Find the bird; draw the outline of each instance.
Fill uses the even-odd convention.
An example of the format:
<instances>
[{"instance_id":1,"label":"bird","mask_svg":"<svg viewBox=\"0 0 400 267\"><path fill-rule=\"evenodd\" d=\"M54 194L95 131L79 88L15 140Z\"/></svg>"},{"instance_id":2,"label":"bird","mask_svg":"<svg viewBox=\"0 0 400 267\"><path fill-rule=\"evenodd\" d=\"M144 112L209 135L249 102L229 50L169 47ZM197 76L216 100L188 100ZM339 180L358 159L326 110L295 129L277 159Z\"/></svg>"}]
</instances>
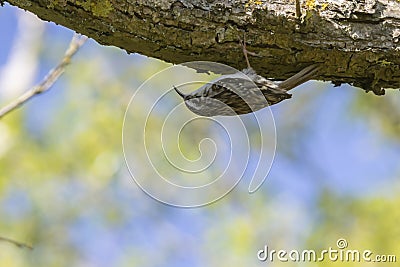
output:
<instances>
[{"instance_id":1,"label":"bird","mask_svg":"<svg viewBox=\"0 0 400 267\"><path fill-rule=\"evenodd\" d=\"M246 50L246 43L245 38L241 43L245 59L247 63L247 68L232 74L223 75L205 84L193 92L186 94L183 93L174 86L173 87L177 94L183 99L186 106L189 110L198 115L206 117L221 116L233 116L251 113L293 97L288 91L311 79L320 68L320 64L312 64L286 80L281 82L275 82L258 75L254 69L250 65L247 54L255 54Z\"/></svg>"}]
</instances>

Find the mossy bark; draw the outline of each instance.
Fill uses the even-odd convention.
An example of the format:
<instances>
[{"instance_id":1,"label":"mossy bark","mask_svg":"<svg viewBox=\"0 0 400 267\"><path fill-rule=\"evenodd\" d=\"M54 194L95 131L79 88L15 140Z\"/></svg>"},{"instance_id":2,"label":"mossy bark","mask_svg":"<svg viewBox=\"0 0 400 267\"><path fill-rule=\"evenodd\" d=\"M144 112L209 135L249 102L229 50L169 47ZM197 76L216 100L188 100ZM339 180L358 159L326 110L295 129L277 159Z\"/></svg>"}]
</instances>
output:
<instances>
[{"instance_id":1,"label":"mossy bark","mask_svg":"<svg viewBox=\"0 0 400 267\"><path fill-rule=\"evenodd\" d=\"M117 46L131 53L133 52L175 63L200 60L224 63L240 69L246 66L239 43L245 31L249 50L258 53L261 57L251 57L252 66L263 76L283 80L310 63L321 62L325 65L316 79L331 81L336 84L349 83L380 95L384 93L384 88L400 88L400 0L336 1L332 0L320 1L310 0L302 1L301 17L296 17L295 0L268 1L248 0L221 1L217 0L135 0L126 1L108 0L90 1L44 0L38 1L10 0L9 3L34 13L42 19L60 24L94 39L101 44Z\"/></svg>"}]
</instances>

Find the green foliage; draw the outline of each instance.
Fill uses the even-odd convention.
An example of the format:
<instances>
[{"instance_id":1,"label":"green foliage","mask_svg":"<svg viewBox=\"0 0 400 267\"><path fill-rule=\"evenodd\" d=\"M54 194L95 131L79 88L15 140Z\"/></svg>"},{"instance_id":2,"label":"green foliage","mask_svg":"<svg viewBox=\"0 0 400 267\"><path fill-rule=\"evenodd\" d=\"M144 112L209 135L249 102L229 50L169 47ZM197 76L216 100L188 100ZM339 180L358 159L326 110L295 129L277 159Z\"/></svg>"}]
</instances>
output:
<instances>
[{"instance_id":1,"label":"green foliage","mask_svg":"<svg viewBox=\"0 0 400 267\"><path fill-rule=\"evenodd\" d=\"M324 177L317 171L325 166L314 166L308 161L311 153L305 149L307 143L313 146L311 135L319 101L326 92L321 88L302 88L303 94L295 90L296 100L281 105L274 110L278 127L278 147L276 163L261 190L251 195L246 194L247 184L243 183L226 197L214 204L200 209L185 210L168 207L151 199L134 184L125 166L122 152L121 135L123 116L132 94L143 81L169 64L138 56L129 56L116 49L89 44L74 59L72 64L50 93L39 97L0 121L0 235L33 245L34 251L24 250L0 241L0 267L43 266L191 266L193 261L199 266L256 266L264 264L271 266L363 266L363 263L300 263L288 262L260 263L257 259L257 251L268 245L272 249L313 249L317 250L335 247L337 238L345 237L352 249L371 249L374 253L395 254L399 252L399 185L386 177L374 195L339 195L333 188L321 186L321 181L330 179L329 173ZM388 92L384 98L360 93L352 96L351 113L355 120L363 119L371 129L376 130L391 141L399 142L400 113L397 92ZM191 160L199 157L198 141L210 131L200 125L191 129L180 141L183 153ZM49 62L63 54L63 47L49 49L52 44L45 44L43 51L53 51L54 55L44 54ZM154 131L148 131L149 141L157 142L160 136ZM325 162L338 160L331 154ZM157 93L162 90L161 86L148 94ZM143 169L143 173L151 181L151 176ZM307 188L306 193L302 195L301 188ZM211 175L211 171L206 171L205 178ZM307 174L302 174L302 168L307 169ZM372 263L370 266L387 266ZM161 155L157 160L166 161Z\"/></svg>"},{"instance_id":2,"label":"green foliage","mask_svg":"<svg viewBox=\"0 0 400 267\"><path fill-rule=\"evenodd\" d=\"M363 94L357 97L352 105L352 111L354 115L362 119L368 123L374 131L377 131L384 134L395 141L399 141L400 123L400 100L398 96L398 91L391 90L387 90L386 95L381 97L372 97L368 94Z\"/></svg>"}]
</instances>

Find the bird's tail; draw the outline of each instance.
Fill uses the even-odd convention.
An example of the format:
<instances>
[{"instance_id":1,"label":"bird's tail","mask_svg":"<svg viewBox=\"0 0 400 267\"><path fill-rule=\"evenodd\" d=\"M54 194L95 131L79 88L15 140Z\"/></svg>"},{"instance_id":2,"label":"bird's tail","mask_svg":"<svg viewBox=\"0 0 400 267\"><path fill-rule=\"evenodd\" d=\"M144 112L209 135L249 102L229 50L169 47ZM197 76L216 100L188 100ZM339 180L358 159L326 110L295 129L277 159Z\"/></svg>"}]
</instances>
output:
<instances>
[{"instance_id":1,"label":"bird's tail","mask_svg":"<svg viewBox=\"0 0 400 267\"><path fill-rule=\"evenodd\" d=\"M279 88L288 91L296 87L301 84L306 82L311 79L317 71L321 68L321 64L314 64L305 68L296 74L291 77L280 83L279 84Z\"/></svg>"}]
</instances>

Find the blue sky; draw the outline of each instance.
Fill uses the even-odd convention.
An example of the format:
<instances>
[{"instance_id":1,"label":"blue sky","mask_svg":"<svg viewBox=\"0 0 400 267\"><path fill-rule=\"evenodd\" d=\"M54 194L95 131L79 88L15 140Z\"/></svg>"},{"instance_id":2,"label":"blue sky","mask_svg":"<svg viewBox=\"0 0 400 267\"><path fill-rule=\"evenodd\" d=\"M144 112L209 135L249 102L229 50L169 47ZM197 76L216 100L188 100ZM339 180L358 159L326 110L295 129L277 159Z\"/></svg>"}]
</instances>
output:
<instances>
[{"instance_id":1,"label":"blue sky","mask_svg":"<svg viewBox=\"0 0 400 267\"><path fill-rule=\"evenodd\" d=\"M373 129L369 117L362 119L349 115L349 108L352 104L353 99L364 92L347 85L335 88L328 83L310 82L293 90L293 99L272 107L276 123L278 139L276 155L270 174L258 194L268 194L273 198L309 207L310 215L316 199L326 187L339 195L355 197L375 196L390 197L390 184L394 182L399 172L399 161L400 145L380 134L378 129ZM116 203L120 202L126 210L127 221L112 232L97 218L99 210L80 215L70 228L71 242L81 247L85 258L96 266L112 266L124 252L124 242L130 243L134 241L141 244L141 251L147 251L151 256L151 249L166 249L168 242L186 242L190 245L184 253L174 253L165 266L202 266L200 261L195 259L205 239L200 235L206 230L203 224L210 222L211 218L204 218L201 210L181 210L164 206L142 194L140 200L147 209L140 210L140 205L134 204L130 191L118 185L113 185L109 192L110 200ZM51 119L45 109L56 109L66 89L61 81L55 85L57 89L36 98L21 109L28 113L26 123L34 133L40 136L40 128L46 127ZM16 13L17 9L6 4L0 10L0 67L6 63L17 27ZM123 65L133 58L138 59L135 63L143 67L156 61L137 55L128 55L123 51L114 51L112 72L117 75ZM57 44L68 43L72 35L72 31L52 23L46 23L45 41L49 42L54 39ZM18 211L12 211L17 205L20 210L30 208L26 198L18 191L11 191L12 196L2 203L18 216ZM107 49L90 40L78 54L77 58L100 53ZM53 62L44 56L37 75L37 80L41 79L52 66ZM247 195L248 181L243 181L234 193L243 194L245 198L251 199L252 195ZM177 236L165 236L160 232L163 227L176 231ZM289 133L285 132L291 124L299 125L297 132ZM138 222L133 206L145 215ZM136 86L143 81L132 76L132 83ZM227 203L228 199L214 205L215 210ZM101 240L97 243L89 239L94 236L102 236ZM301 100L313 98L304 108ZM81 190L80 194L85 194L83 189L77 190L73 185L69 185L74 192ZM150 207L160 213L146 210ZM245 205L250 204L252 200L245 200Z\"/></svg>"}]
</instances>

